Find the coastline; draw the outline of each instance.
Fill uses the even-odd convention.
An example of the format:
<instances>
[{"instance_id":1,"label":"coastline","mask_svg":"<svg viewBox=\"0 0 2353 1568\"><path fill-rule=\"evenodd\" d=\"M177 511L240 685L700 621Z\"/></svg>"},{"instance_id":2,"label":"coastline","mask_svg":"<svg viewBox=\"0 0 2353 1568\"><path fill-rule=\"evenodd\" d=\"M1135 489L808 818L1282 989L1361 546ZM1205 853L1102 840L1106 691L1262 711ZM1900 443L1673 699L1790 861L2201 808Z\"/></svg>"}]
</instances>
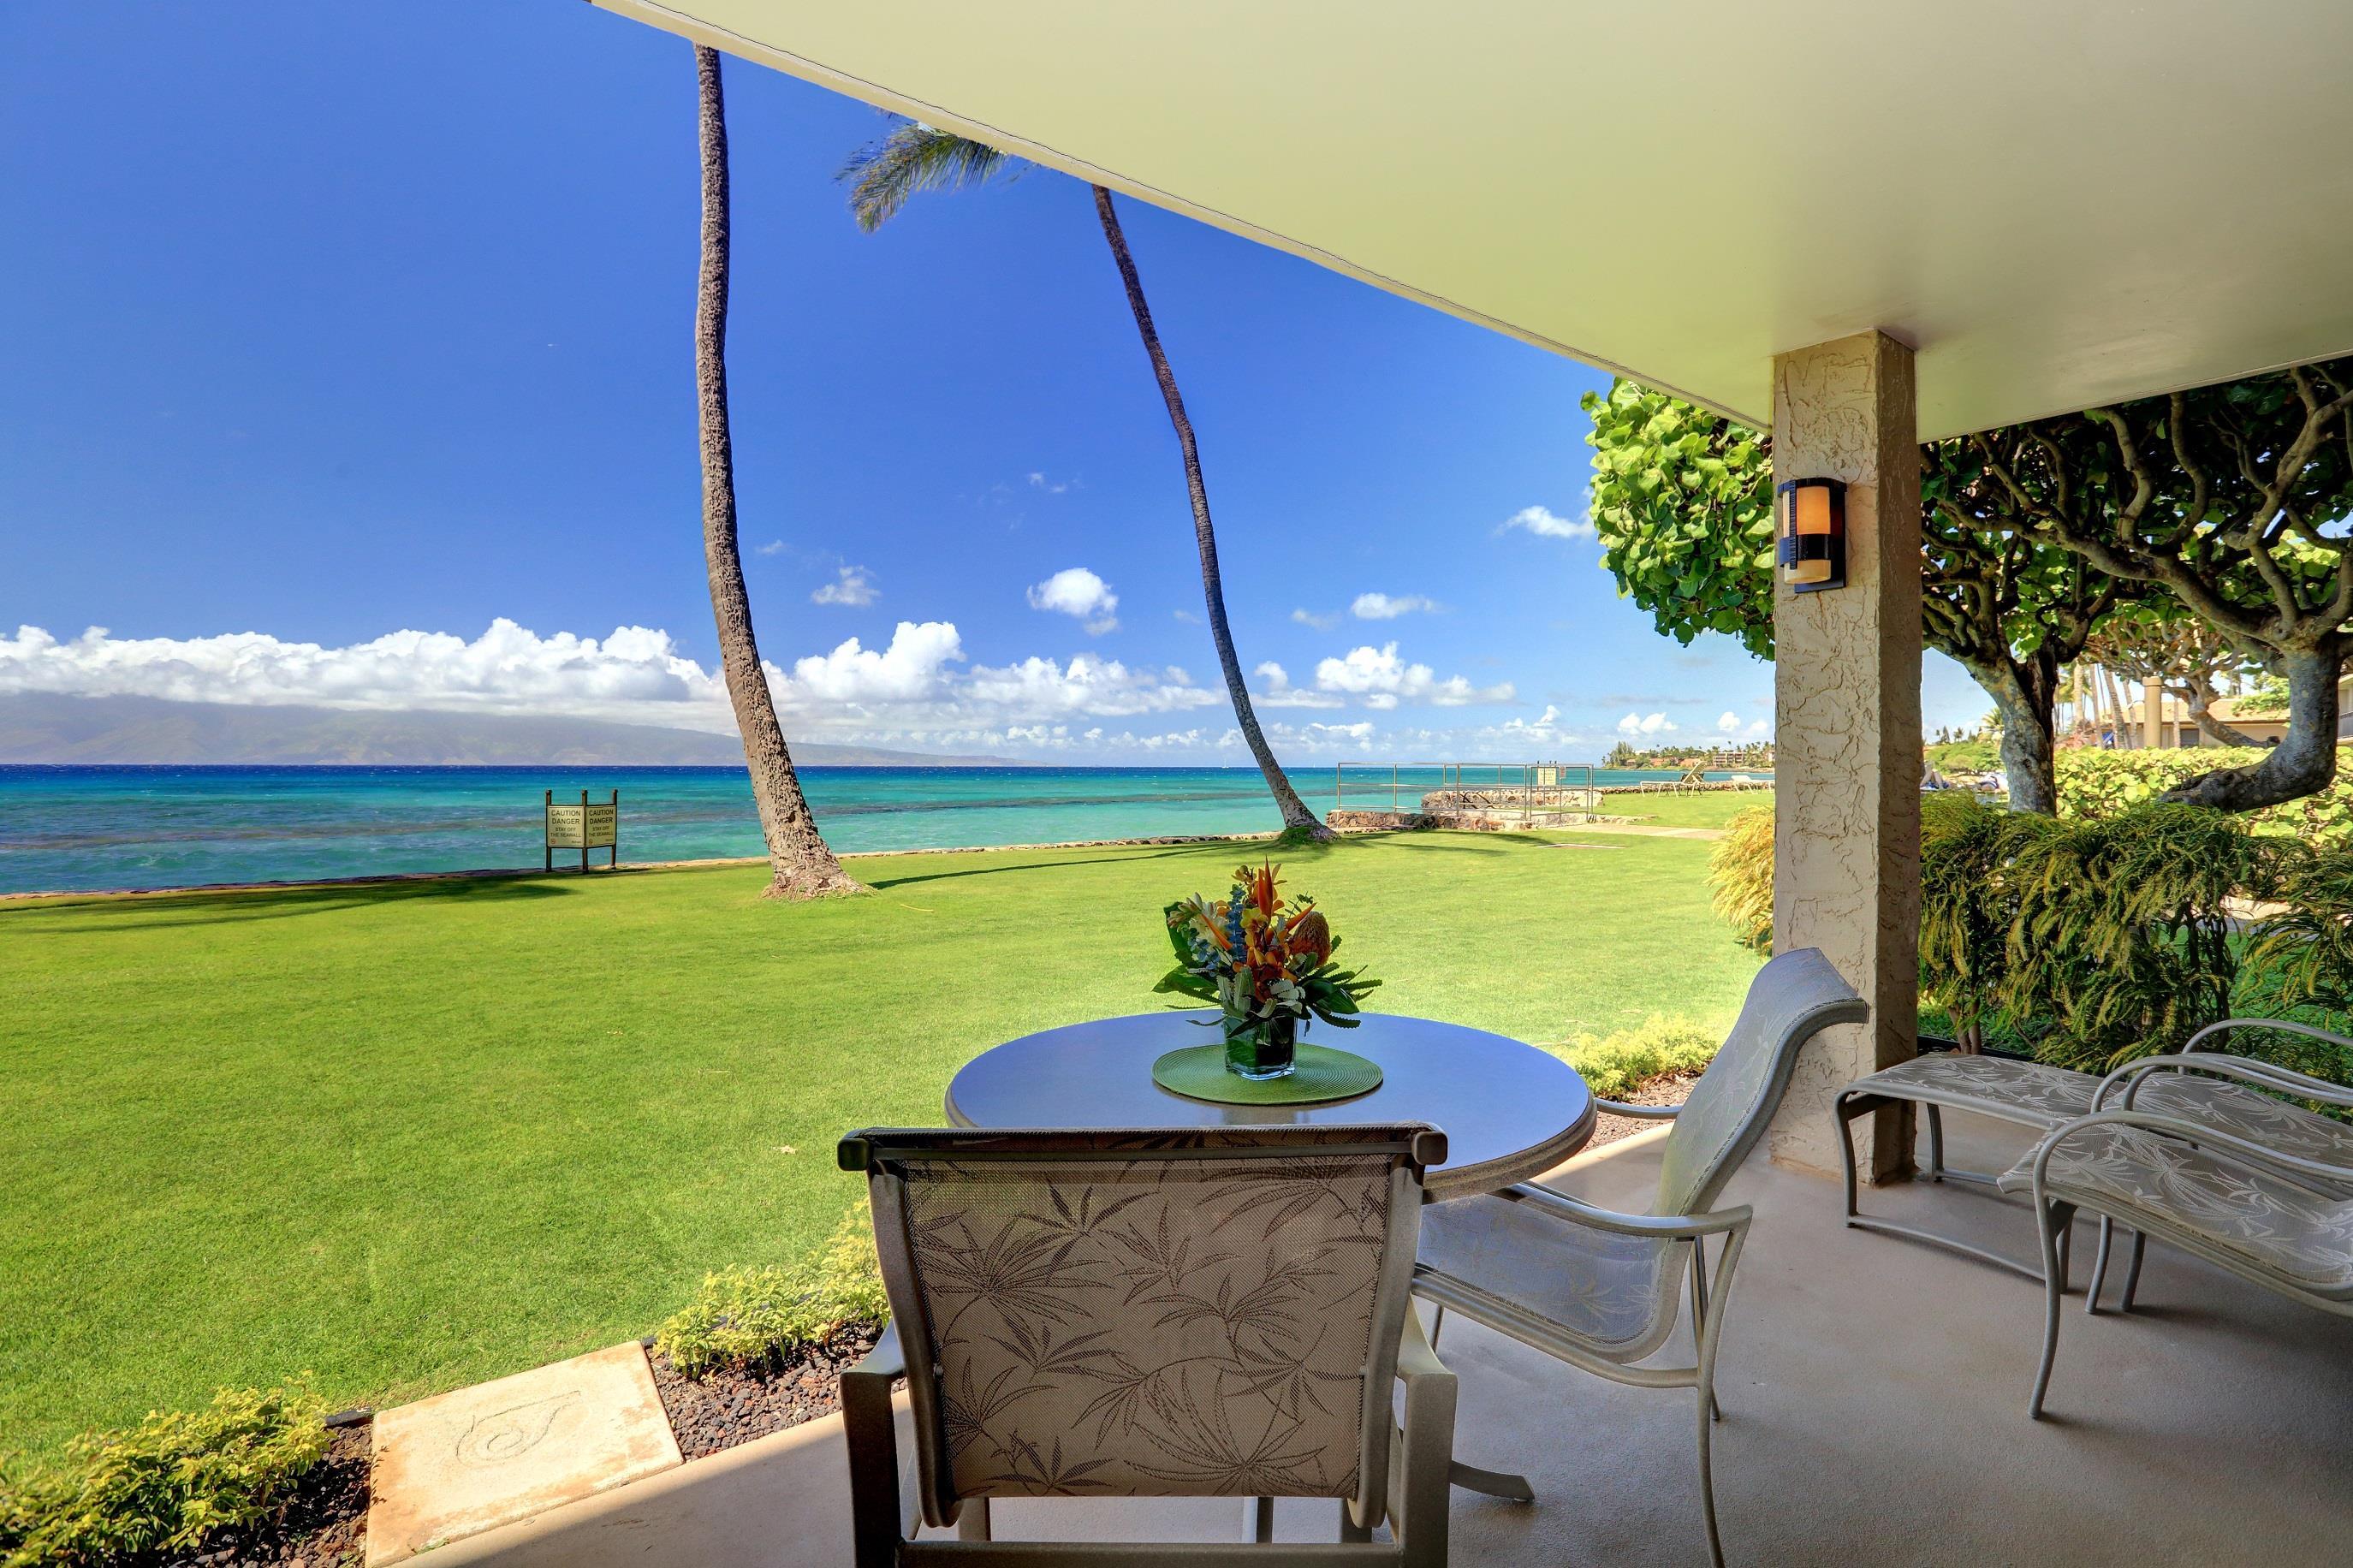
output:
<instances>
[{"instance_id":1,"label":"coastline","mask_svg":"<svg viewBox=\"0 0 2353 1568\"><path fill-rule=\"evenodd\" d=\"M230 894L396 884L583 876L580 868L484 868L440 871L389 873L333 878L220 882L137 888L0 891L0 906L41 900L142 899L189 894ZM1270 841L1281 836L1276 830L1242 833L1137 837L999 845L927 847L839 852L840 860L1105 847L1136 847ZM589 867L586 874L613 876L638 872L750 866L766 863L766 855L624 862L617 867Z\"/></svg>"}]
</instances>

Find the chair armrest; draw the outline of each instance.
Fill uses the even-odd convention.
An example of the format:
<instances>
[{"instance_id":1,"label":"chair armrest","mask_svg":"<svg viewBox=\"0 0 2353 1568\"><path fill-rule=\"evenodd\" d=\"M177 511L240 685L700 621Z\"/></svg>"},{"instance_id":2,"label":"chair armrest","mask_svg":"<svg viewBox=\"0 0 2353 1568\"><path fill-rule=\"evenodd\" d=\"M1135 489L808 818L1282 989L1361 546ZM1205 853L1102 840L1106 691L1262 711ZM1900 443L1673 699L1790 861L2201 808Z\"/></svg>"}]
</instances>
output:
<instances>
[{"instance_id":1,"label":"chair armrest","mask_svg":"<svg viewBox=\"0 0 2353 1568\"><path fill-rule=\"evenodd\" d=\"M1627 1118L1649 1121L1671 1121L1678 1115L1682 1108L1681 1104L1660 1106L1641 1105L1597 1098L1596 1104L1602 1112Z\"/></svg>"},{"instance_id":2,"label":"chair armrest","mask_svg":"<svg viewBox=\"0 0 2353 1568\"><path fill-rule=\"evenodd\" d=\"M897 1562L900 1543L915 1530L914 1509L905 1506L918 1497L921 1485L911 1477L902 1494L892 1385L905 1372L905 1357L894 1325L887 1326L872 1349L857 1365L840 1373L839 1384L851 1492L854 1561L858 1568L884 1568Z\"/></svg>"},{"instance_id":3,"label":"chair armrest","mask_svg":"<svg viewBox=\"0 0 2353 1568\"><path fill-rule=\"evenodd\" d=\"M1626 1215L1604 1209L1556 1191L1532 1184L1522 1184L1503 1189L1497 1195L1511 1201L1526 1203L1562 1220L1616 1234L1661 1239L1688 1239L1746 1229L1753 1216L1753 1209L1746 1205L1694 1215L1669 1216Z\"/></svg>"},{"instance_id":4,"label":"chair armrest","mask_svg":"<svg viewBox=\"0 0 2353 1568\"><path fill-rule=\"evenodd\" d=\"M2184 1053L2199 1051L2200 1041L2232 1030L2244 1029L2265 1029L2299 1035L2330 1043L2348 1051L2353 1051L2353 1039L2309 1025L2289 1020L2279 1020L2253 1017L2232 1017L2204 1026L2196 1032L2183 1048Z\"/></svg>"},{"instance_id":5,"label":"chair armrest","mask_svg":"<svg viewBox=\"0 0 2353 1568\"><path fill-rule=\"evenodd\" d=\"M1385 1496L1373 1507L1360 1508L1355 1500L1344 1504L1344 1520L1367 1531L1386 1514L1404 1563L1444 1562L1457 1396L1457 1377L1439 1361L1421 1327L1418 1313L1409 1301L1397 1357L1397 1377L1403 1389L1402 1424L1390 1426L1390 1439L1395 1445Z\"/></svg>"},{"instance_id":6,"label":"chair armrest","mask_svg":"<svg viewBox=\"0 0 2353 1568\"><path fill-rule=\"evenodd\" d=\"M2170 1116L2131 1110L2111 1109L2094 1111L2063 1124L2046 1136L2034 1152L2031 1176L2038 1202L2045 1189L2045 1173L2053 1152L2063 1140L2088 1128L2104 1124L2122 1124L2159 1132L2208 1151L2227 1151L2249 1164L2268 1169L2284 1177L2316 1176L2341 1184L2353 1176L2353 1163L2338 1163L2283 1153L2240 1136Z\"/></svg>"},{"instance_id":7,"label":"chair armrest","mask_svg":"<svg viewBox=\"0 0 2353 1568\"><path fill-rule=\"evenodd\" d=\"M2235 1079L2300 1097L2342 1107L2353 1107L2353 1089L2263 1061L2211 1051L2201 1051L2193 1056L2187 1053L2145 1058L2126 1064L2102 1079L2092 1102L2094 1110L2118 1106L2132 1109L2144 1080L2158 1071L2192 1072Z\"/></svg>"},{"instance_id":8,"label":"chair armrest","mask_svg":"<svg viewBox=\"0 0 2353 1568\"><path fill-rule=\"evenodd\" d=\"M1396 1362L1396 1375L1398 1381L1409 1387L1419 1379L1436 1377L1452 1378L1453 1374L1438 1357L1419 1322L1418 1314L1409 1305L1406 1313Z\"/></svg>"},{"instance_id":9,"label":"chair armrest","mask_svg":"<svg viewBox=\"0 0 2353 1568\"><path fill-rule=\"evenodd\" d=\"M888 1383L904 1376L906 1373L905 1356L894 1323L886 1324L876 1342L856 1365L842 1372L839 1376L844 1384L860 1378L881 1378L888 1393Z\"/></svg>"}]
</instances>

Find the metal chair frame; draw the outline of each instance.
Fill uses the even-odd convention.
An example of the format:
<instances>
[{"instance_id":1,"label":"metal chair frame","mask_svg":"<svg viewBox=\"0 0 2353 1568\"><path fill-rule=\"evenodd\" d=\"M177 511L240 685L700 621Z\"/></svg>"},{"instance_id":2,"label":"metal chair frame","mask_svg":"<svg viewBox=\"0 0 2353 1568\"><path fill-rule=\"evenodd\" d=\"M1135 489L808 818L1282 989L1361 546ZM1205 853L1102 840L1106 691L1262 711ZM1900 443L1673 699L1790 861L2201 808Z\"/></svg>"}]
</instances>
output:
<instances>
[{"instance_id":1,"label":"metal chair frame","mask_svg":"<svg viewBox=\"0 0 2353 1568\"><path fill-rule=\"evenodd\" d=\"M866 1173L877 1218L876 1237L895 1319L871 1352L839 1379L849 1460L856 1568L932 1568L965 1563L1026 1568L1097 1561L1134 1568L1187 1568L1234 1561L1258 1564L1392 1563L1400 1568L1445 1568L1448 1546L1448 1489L1457 1381L1438 1359L1411 1309L1410 1285L1425 1168L1446 1159L1444 1133L1431 1128L1366 1128L1361 1141L1328 1141L1349 1129L1318 1126L1316 1141L1204 1144L1199 1128L1101 1131L870 1130L843 1138L838 1154L843 1169ZM934 1366L906 1353L901 1325L930 1342L903 1226L882 1218L902 1213L903 1169L913 1162L939 1163L1291 1159L1379 1152L1393 1155L1388 1233L1374 1289L1372 1353L1366 1369L1359 1490L1339 1503L1339 1537L1334 1543L1271 1543L1272 1499L1245 1498L1242 1542L1102 1544L993 1541L989 1498L953 1496ZM903 1378L914 1416L914 1452L901 1459L892 1387ZM957 1530L955 1541L914 1539L925 1524ZM1403 1392L1402 1422L1393 1408L1392 1385ZM1386 1521L1392 1539L1376 1542L1372 1532ZM1159 1146L1103 1148L1103 1140Z\"/></svg>"}]
</instances>

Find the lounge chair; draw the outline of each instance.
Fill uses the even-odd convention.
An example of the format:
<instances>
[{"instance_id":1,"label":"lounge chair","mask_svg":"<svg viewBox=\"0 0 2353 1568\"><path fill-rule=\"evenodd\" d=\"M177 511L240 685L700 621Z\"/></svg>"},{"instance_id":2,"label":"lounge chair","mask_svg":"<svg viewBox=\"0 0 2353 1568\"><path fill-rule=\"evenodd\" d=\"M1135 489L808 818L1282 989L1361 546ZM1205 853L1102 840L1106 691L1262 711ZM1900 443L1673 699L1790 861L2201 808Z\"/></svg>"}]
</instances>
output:
<instances>
[{"instance_id":1,"label":"lounge chair","mask_svg":"<svg viewBox=\"0 0 2353 1568\"><path fill-rule=\"evenodd\" d=\"M1409 1296L1426 1166L1444 1160L1444 1135L1424 1125L1387 1123L1115 1132L868 1130L842 1141L840 1163L867 1175L892 1328L871 1353L841 1379L858 1568L970 1563L1022 1565L1095 1561L1132 1568L1181 1568L1239 1557L1271 1564L1360 1561L1432 1568L1445 1564L1455 1383L1422 1338ZM1060 1496L1240 1497L1251 1544L1086 1545L992 1541L992 1500ZM1304 1548L1270 1544L1274 1496L1336 1499L1339 1542ZM902 1473L891 1389L904 1376L913 1431L912 1471ZM958 1531L955 1541L912 1539L917 1522ZM1391 1415L1396 1386L1403 1389L1402 1426Z\"/></svg>"},{"instance_id":2,"label":"lounge chair","mask_svg":"<svg viewBox=\"0 0 2353 1568\"><path fill-rule=\"evenodd\" d=\"M2155 1076L2200 1072L2353 1108L2353 1092L2260 1064L2205 1055L2147 1058L2118 1103L2066 1121L2000 1180L2002 1189L2031 1197L2043 1260L2046 1302L2043 1343L2028 1409L2031 1418L2041 1418L2053 1367L2065 1271L2057 1238L2080 1209L2131 1229L2137 1238L2124 1300L2128 1309L2137 1282L2143 1243L2151 1235L2275 1292L2339 1316L2353 1316L2353 1138L2340 1138L2327 1157L2287 1152L2270 1143L2221 1130L2214 1120L2128 1109L2133 1089L2158 1087Z\"/></svg>"},{"instance_id":3,"label":"lounge chair","mask_svg":"<svg viewBox=\"0 0 2353 1568\"><path fill-rule=\"evenodd\" d=\"M1703 1514L1712 1559L1723 1563L1710 1468L1711 1420L1720 1418L1713 1389L1722 1317L1752 1215L1748 1206L1712 1207L1759 1137L1784 1093L1800 1047L1827 1026L1865 1021L1869 1011L1820 951L1807 949L1776 956L1757 974L1729 1037L1681 1107L1647 1107L1601 1101L1601 1109L1620 1115L1672 1121L1652 1214L1616 1214L1535 1184L1435 1205L1424 1215L1415 1293L1588 1372L1635 1386L1695 1388ZM1687 1273L1694 1357L1690 1366L1635 1367L1662 1347L1674 1328ZM1525 1479L1456 1465L1457 1482L1498 1496L1533 1499ZM1704 1252L1708 1237L1723 1238L1712 1272Z\"/></svg>"},{"instance_id":4,"label":"lounge chair","mask_svg":"<svg viewBox=\"0 0 2353 1568\"><path fill-rule=\"evenodd\" d=\"M2196 1121L2292 1154L2326 1159L2353 1157L2353 1127L2284 1100L2263 1088L2327 1103L2343 1089L2260 1060L2226 1055L2212 1045L2236 1030L2267 1030L2313 1037L2353 1052L2353 1041L2306 1025L2280 1020L2233 1017L2202 1028L2191 1037L2180 1056L2143 1058L2102 1077L2003 1057L1952 1052L1927 1053L1850 1083L1832 1102L1843 1163L1847 1226L1935 1246L2042 1282L2046 1274L2039 1260L2015 1259L1940 1234L1862 1215L1849 1124L1857 1117L1898 1102L1917 1103L1925 1111L1929 1153L1926 1174L1932 1183L1962 1182L2024 1194L2025 1184L2008 1176L1953 1168L1945 1164L1942 1110L1965 1110L2044 1134L2109 1103ZM2085 1301L2086 1312L2097 1313L2113 1238L2113 1223L2104 1222ZM2146 1242L2136 1235L2122 1305L2129 1310ZM2062 1289L2069 1278L2070 1233L2062 1231L2059 1253Z\"/></svg>"}]
</instances>

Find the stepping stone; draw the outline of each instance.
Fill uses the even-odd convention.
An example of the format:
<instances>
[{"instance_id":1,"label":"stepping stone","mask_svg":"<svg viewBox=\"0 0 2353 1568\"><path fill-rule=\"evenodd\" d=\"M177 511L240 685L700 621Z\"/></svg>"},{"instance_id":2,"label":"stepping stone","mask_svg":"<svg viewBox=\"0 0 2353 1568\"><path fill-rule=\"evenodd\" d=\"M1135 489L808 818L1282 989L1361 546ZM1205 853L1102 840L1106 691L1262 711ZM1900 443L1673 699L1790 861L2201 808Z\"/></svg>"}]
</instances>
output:
<instances>
[{"instance_id":1,"label":"stepping stone","mask_svg":"<svg viewBox=\"0 0 2353 1568\"><path fill-rule=\"evenodd\" d=\"M397 1563L430 1549L678 1466L681 1458L640 1344L634 1342L379 1413L373 1423L374 1454L366 1555L368 1568Z\"/></svg>"}]
</instances>

